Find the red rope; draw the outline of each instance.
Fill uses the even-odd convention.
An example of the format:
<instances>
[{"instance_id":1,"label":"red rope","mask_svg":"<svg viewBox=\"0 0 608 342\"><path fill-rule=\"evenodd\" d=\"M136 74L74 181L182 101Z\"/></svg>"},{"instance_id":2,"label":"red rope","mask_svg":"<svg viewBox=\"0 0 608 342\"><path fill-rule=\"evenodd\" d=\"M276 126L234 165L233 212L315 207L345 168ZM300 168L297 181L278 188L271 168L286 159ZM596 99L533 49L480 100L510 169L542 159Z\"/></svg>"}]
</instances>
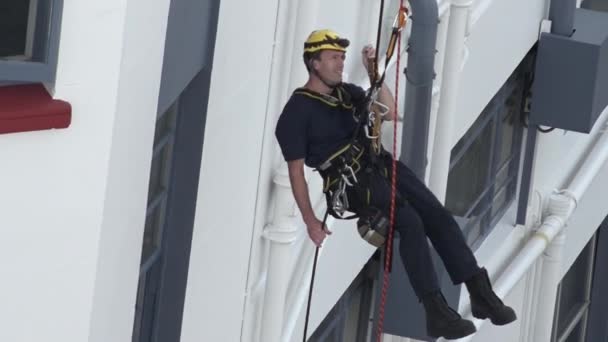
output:
<instances>
[{"instance_id":1,"label":"red rope","mask_svg":"<svg viewBox=\"0 0 608 342\"><path fill-rule=\"evenodd\" d=\"M385 307L389 282L389 272L392 260L392 245L394 232L396 187L397 163L396 154L397 156L397 133L399 86L399 77L401 50L401 31L398 35L395 85L394 106L395 109L393 121L393 154L391 180L391 198L389 224L389 232L386 244L386 252L383 276L383 284L382 288L376 339L377 342L381 342L382 340L384 316L385 314ZM400 0L400 10L404 8L403 0Z\"/></svg>"}]
</instances>

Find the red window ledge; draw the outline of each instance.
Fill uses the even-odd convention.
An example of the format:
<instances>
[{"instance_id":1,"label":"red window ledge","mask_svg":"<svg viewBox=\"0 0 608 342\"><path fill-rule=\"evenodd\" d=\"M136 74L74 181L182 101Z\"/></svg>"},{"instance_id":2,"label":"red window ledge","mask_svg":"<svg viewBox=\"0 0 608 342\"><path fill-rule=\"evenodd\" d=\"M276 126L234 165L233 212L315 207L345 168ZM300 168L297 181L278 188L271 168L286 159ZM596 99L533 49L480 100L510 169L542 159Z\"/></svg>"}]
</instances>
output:
<instances>
[{"instance_id":1,"label":"red window ledge","mask_svg":"<svg viewBox=\"0 0 608 342\"><path fill-rule=\"evenodd\" d=\"M48 93L42 84L29 84L25 85L0 86L0 134L41 130L57 128L67 128L71 122L71 105L67 102L53 99Z\"/></svg>"}]
</instances>

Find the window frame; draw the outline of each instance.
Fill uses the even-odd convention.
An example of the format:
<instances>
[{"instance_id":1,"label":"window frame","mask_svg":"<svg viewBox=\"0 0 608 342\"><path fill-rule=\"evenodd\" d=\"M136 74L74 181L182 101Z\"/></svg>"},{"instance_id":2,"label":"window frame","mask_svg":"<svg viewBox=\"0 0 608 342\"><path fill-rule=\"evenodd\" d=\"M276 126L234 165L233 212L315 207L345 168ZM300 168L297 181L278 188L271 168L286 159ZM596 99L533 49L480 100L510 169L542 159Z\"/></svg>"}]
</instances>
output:
<instances>
[{"instance_id":1,"label":"window frame","mask_svg":"<svg viewBox=\"0 0 608 342\"><path fill-rule=\"evenodd\" d=\"M591 300L594 268L596 260L596 253L598 237L596 232L593 236L566 273L558 285L553 321L553 326L551 336L551 342L563 342L567 340L580 324L582 329L579 332L579 340L584 341L586 340ZM582 301L577 301L576 306L570 309L566 314L567 320L563 322L564 324L560 326L560 321L561 317L560 312L562 301L564 279L570 275L580 258L584 258L585 263L579 266L585 267L585 278L583 281L583 286L579 286L574 289L566 289L566 291L581 290L583 299Z\"/></svg>"},{"instance_id":2,"label":"window frame","mask_svg":"<svg viewBox=\"0 0 608 342\"><path fill-rule=\"evenodd\" d=\"M524 105L524 95L526 91L525 73L529 71L522 68L528 63L524 60L492 98L469 129L453 148L451 153L446 200L446 205L449 209L450 187L450 177L455 168L465 157L478 140L490 128L490 133L488 163L482 166L487 168L481 191L477 194L475 199L471 202L463 216L454 215L465 235L467 242L473 246L478 246L489 233L493 227L515 199L519 172L519 167L524 128L520 118ZM502 151L503 145L506 140L505 121L510 118L513 122L513 131L509 132L511 141L510 153L503 161ZM503 203L496 203L496 199L504 195L506 199ZM506 171L504 179L498 184L498 176ZM474 218L472 213L478 213Z\"/></svg>"},{"instance_id":3,"label":"window frame","mask_svg":"<svg viewBox=\"0 0 608 342\"><path fill-rule=\"evenodd\" d=\"M38 33L30 32L32 24L28 23L28 31L26 35L32 34L34 36L45 37L44 48L42 54L42 60L38 61L26 60L26 58L0 59L0 82L54 82L56 73L63 7L63 0L31 0L38 9L41 4L48 4L48 11L41 12L37 9L35 16L37 19L39 15L48 15L48 22L47 29ZM30 44L32 55L34 48L33 41L35 37L26 37L30 42L26 41L26 53ZM32 7L32 3L30 3L30 8ZM33 15L30 12L29 16ZM32 30L37 31L37 29Z\"/></svg>"}]
</instances>

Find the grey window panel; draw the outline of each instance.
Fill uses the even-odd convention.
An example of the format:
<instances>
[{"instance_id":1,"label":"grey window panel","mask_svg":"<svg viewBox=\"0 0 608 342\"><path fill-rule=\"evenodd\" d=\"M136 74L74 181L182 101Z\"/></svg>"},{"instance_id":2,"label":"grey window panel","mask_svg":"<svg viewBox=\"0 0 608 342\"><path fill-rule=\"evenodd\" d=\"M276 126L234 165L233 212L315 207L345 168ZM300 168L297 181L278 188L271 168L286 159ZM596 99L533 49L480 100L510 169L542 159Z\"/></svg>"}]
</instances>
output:
<instances>
[{"instance_id":1,"label":"grey window panel","mask_svg":"<svg viewBox=\"0 0 608 342\"><path fill-rule=\"evenodd\" d=\"M586 335L590 304L592 285L592 279L596 254L597 235L594 235L581 252L561 281L558 290L556 301L555 313L551 339L556 342L579 341L584 341Z\"/></svg>"},{"instance_id":2,"label":"grey window panel","mask_svg":"<svg viewBox=\"0 0 608 342\"><path fill-rule=\"evenodd\" d=\"M591 292L591 300L588 319L586 342L604 342L608 341L608 305L608 292L605 290L608 289L608 272L605 271L608 269L608 215L598 230L595 259Z\"/></svg>"},{"instance_id":3,"label":"grey window panel","mask_svg":"<svg viewBox=\"0 0 608 342\"><path fill-rule=\"evenodd\" d=\"M0 81L7 82L54 82L56 73L57 59L61 27L61 22L63 7L63 0L37 0L37 11L31 59L23 61L0 59Z\"/></svg>"},{"instance_id":4,"label":"grey window panel","mask_svg":"<svg viewBox=\"0 0 608 342\"><path fill-rule=\"evenodd\" d=\"M217 21L216 14L213 8L217 6L218 0L171 0L165 46L161 83L158 104L158 112L162 113L179 96L194 77L203 67L209 65L213 57L209 52L214 43L215 27Z\"/></svg>"}]
</instances>

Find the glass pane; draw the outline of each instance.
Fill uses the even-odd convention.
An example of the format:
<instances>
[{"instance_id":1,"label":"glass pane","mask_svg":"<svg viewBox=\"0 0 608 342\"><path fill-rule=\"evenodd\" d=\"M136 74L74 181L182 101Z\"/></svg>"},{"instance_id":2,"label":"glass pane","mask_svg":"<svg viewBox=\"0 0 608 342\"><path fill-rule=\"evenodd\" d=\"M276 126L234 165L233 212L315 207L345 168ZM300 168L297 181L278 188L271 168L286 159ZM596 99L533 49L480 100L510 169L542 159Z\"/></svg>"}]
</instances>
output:
<instances>
[{"instance_id":1,"label":"glass pane","mask_svg":"<svg viewBox=\"0 0 608 342\"><path fill-rule=\"evenodd\" d=\"M5 59L13 57L9 59L23 59L18 56L25 56L28 34L28 21L30 9L30 0L2 0L0 3L0 59Z\"/></svg>"},{"instance_id":2,"label":"glass pane","mask_svg":"<svg viewBox=\"0 0 608 342\"><path fill-rule=\"evenodd\" d=\"M143 239L143 244L142 253L141 264L144 264L152 254L160 245L160 234L162 222L162 211L164 208L164 206L160 206L146 217L145 227Z\"/></svg>"},{"instance_id":3,"label":"glass pane","mask_svg":"<svg viewBox=\"0 0 608 342\"><path fill-rule=\"evenodd\" d=\"M608 12L608 1L604 0L586 0L582 2L581 7L584 8L595 10Z\"/></svg>"},{"instance_id":4,"label":"glass pane","mask_svg":"<svg viewBox=\"0 0 608 342\"><path fill-rule=\"evenodd\" d=\"M558 317L558 331L560 335L576 313L580 308L589 298L586 298L587 294L587 286L590 279L589 268L589 263L593 261L590 260L589 253L590 243L579 255L562 280L561 285L561 293Z\"/></svg>"},{"instance_id":5,"label":"glass pane","mask_svg":"<svg viewBox=\"0 0 608 342\"><path fill-rule=\"evenodd\" d=\"M159 117L156 123L154 141L154 146L157 146L160 140L161 140L170 133L174 131L175 126L176 112L176 106L171 106L164 114Z\"/></svg>"},{"instance_id":6,"label":"glass pane","mask_svg":"<svg viewBox=\"0 0 608 342\"><path fill-rule=\"evenodd\" d=\"M503 184L503 186L502 187L496 186L495 189L495 196L492 202L493 212L497 212L498 211L510 200L509 195L510 195L509 191L511 183L513 183L515 179L513 177L510 182L507 184Z\"/></svg>"},{"instance_id":7,"label":"glass pane","mask_svg":"<svg viewBox=\"0 0 608 342\"><path fill-rule=\"evenodd\" d=\"M583 334L583 320L580 320L576 326L570 333L567 339L565 339L565 342L585 342L585 340Z\"/></svg>"},{"instance_id":8,"label":"glass pane","mask_svg":"<svg viewBox=\"0 0 608 342\"><path fill-rule=\"evenodd\" d=\"M477 240L480 237L482 228L481 225L481 217L475 217L465 228L463 233L464 233L466 240L466 241L469 246L473 245Z\"/></svg>"},{"instance_id":9,"label":"glass pane","mask_svg":"<svg viewBox=\"0 0 608 342\"><path fill-rule=\"evenodd\" d=\"M161 179L161 174L162 162L163 158L161 158L162 153L161 155L153 157L150 172L149 186L148 195L148 205L155 199L163 189Z\"/></svg>"},{"instance_id":10,"label":"glass pane","mask_svg":"<svg viewBox=\"0 0 608 342\"><path fill-rule=\"evenodd\" d=\"M173 143L168 143L163 148L159 154L153 157L150 172L148 195L148 204L152 203L159 195L167 189L169 183L170 173L170 165L173 153Z\"/></svg>"},{"instance_id":11,"label":"glass pane","mask_svg":"<svg viewBox=\"0 0 608 342\"><path fill-rule=\"evenodd\" d=\"M490 155L492 143L492 135L494 118L483 128L482 133L478 136L459 161L454 166L449 174L447 191L446 206L454 215L463 216L472 206L486 188L487 181L490 162Z\"/></svg>"},{"instance_id":12,"label":"glass pane","mask_svg":"<svg viewBox=\"0 0 608 342\"><path fill-rule=\"evenodd\" d=\"M514 159L509 159L508 162L503 165L501 169L499 169L496 175L495 180L496 187L494 191L495 195L510 177L514 175L516 171L513 166L515 163Z\"/></svg>"},{"instance_id":13,"label":"glass pane","mask_svg":"<svg viewBox=\"0 0 608 342\"><path fill-rule=\"evenodd\" d=\"M511 107L507 107L507 113L502 118L502 131L500 136L502 137L501 144L501 150L498 157L498 163L499 167L503 165L512 154L513 152L513 141L515 130L516 119L518 121L517 110L513 104Z\"/></svg>"}]
</instances>

